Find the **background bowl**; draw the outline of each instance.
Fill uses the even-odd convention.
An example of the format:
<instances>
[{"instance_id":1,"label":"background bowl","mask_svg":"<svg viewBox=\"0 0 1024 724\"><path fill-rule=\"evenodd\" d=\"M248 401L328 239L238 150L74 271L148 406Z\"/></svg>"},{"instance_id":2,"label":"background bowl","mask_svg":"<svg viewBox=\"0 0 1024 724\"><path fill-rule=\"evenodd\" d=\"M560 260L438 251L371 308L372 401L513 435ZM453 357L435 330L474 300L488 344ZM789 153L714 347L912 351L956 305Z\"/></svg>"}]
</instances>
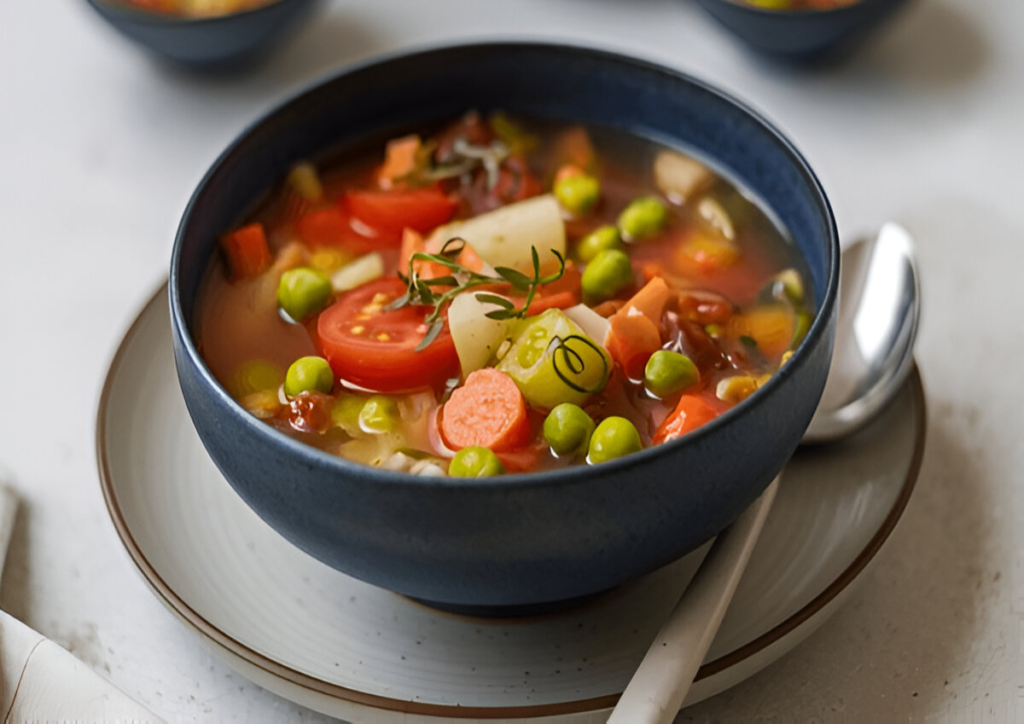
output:
<instances>
[{"instance_id":1,"label":"background bowl","mask_svg":"<svg viewBox=\"0 0 1024 724\"><path fill-rule=\"evenodd\" d=\"M205 18L189 18L154 12L134 7L121 0L88 0L89 4L120 33L159 55L183 63L200 66L232 64L251 59L270 48L311 11L317 0L279 0L252 10Z\"/></svg>"},{"instance_id":2,"label":"background bowl","mask_svg":"<svg viewBox=\"0 0 1024 724\"><path fill-rule=\"evenodd\" d=\"M757 50L779 58L797 61L811 61L850 50L893 14L906 0L862 0L849 6L828 10L781 11L765 9L746 4L741 0L695 0L723 25Z\"/></svg>"},{"instance_id":3,"label":"background bowl","mask_svg":"<svg viewBox=\"0 0 1024 724\"><path fill-rule=\"evenodd\" d=\"M789 142L753 112L708 85L676 71L603 51L557 45L506 43L448 47L396 56L352 68L302 93L252 125L217 160L196 191L181 222L171 261L170 292L176 365L184 399L206 450L241 497L278 532L311 555L357 578L437 605L489 613L570 600L598 592L661 567L696 548L731 522L761 492L796 447L819 400L828 369L834 335L839 246L830 206L811 170ZM818 313L798 352L769 382L745 402L689 436L606 464L492 479L425 478L362 466L325 454L288 438L246 413L213 378L193 344L192 328L197 290L219 236L297 162L339 145L452 119L473 108L608 126L695 151L764 199L789 230L807 264Z\"/></svg>"}]
</instances>

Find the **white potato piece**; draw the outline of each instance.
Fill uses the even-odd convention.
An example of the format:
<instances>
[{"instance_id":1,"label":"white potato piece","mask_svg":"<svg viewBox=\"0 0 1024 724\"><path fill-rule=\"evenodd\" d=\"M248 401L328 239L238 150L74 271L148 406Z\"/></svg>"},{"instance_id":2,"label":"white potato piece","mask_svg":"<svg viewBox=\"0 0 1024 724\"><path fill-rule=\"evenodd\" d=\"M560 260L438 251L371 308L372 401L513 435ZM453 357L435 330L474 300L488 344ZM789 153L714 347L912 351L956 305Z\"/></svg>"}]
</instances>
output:
<instances>
[{"instance_id":1,"label":"white potato piece","mask_svg":"<svg viewBox=\"0 0 1024 724\"><path fill-rule=\"evenodd\" d=\"M735 241L735 230L731 218L722 206L712 198L708 197L703 197L698 204L698 211L701 217L724 236L728 241Z\"/></svg>"},{"instance_id":2,"label":"white potato piece","mask_svg":"<svg viewBox=\"0 0 1024 724\"><path fill-rule=\"evenodd\" d=\"M606 341L610 328L610 321L582 303L564 310L564 314L571 320L576 323L585 334L603 347Z\"/></svg>"},{"instance_id":3,"label":"white potato piece","mask_svg":"<svg viewBox=\"0 0 1024 724\"><path fill-rule=\"evenodd\" d=\"M655 182L660 191L676 203L685 203L708 187L714 179L714 173L700 162L693 158L676 151L662 150L656 156L653 169Z\"/></svg>"},{"instance_id":4,"label":"white potato piece","mask_svg":"<svg viewBox=\"0 0 1024 724\"><path fill-rule=\"evenodd\" d=\"M510 320L498 320L487 318L486 313L502 308L496 304L479 300L474 292L464 292L454 298L448 310L448 320L449 328L460 362L463 379L473 371L485 367L507 335Z\"/></svg>"},{"instance_id":5,"label":"white potato piece","mask_svg":"<svg viewBox=\"0 0 1024 724\"><path fill-rule=\"evenodd\" d=\"M540 259L542 274L550 274L558 269L559 263L552 250L564 257L566 245L565 228L558 202L552 195L548 194L517 202L463 221L454 222L438 228L431 234L426 247L436 254L450 238L460 237L466 240L483 260L494 267L503 266L512 268L531 276L533 272L531 247L536 247Z\"/></svg>"},{"instance_id":6,"label":"white potato piece","mask_svg":"<svg viewBox=\"0 0 1024 724\"><path fill-rule=\"evenodd\" d=\"M384 264L381 255L373 251L356 259L335 271L331 276L330 280L334 292L339 293L353 289L365 283L384 276Z\"/></svg>"}]
</instances>

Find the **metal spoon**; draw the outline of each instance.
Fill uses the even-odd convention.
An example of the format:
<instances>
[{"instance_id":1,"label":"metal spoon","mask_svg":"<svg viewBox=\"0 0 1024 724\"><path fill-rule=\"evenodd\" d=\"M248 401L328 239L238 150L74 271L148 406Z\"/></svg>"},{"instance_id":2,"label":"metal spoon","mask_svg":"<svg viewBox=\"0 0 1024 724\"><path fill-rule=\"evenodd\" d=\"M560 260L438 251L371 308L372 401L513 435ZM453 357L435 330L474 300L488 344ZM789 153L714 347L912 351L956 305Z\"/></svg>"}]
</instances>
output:
<instances>
[{"instance_id":1,"label":"metal spoon","mask_svg":"<svg viewBox=\"0 0 1024 724\"><path fill-rule=\"evenodd\" d=\"M911 368L920 312L920 287L911 236L896 223L886 223L874 238L857 241L842 252L836 345L823 396L802 443L836 440L858 430L880 411L901 388ZM778 488L781 472L761 495L727 530L720 534L641 663L608 720L609 724L667 724L673 721L716 634L758 538Z\"/></svg>"}]
</instances>

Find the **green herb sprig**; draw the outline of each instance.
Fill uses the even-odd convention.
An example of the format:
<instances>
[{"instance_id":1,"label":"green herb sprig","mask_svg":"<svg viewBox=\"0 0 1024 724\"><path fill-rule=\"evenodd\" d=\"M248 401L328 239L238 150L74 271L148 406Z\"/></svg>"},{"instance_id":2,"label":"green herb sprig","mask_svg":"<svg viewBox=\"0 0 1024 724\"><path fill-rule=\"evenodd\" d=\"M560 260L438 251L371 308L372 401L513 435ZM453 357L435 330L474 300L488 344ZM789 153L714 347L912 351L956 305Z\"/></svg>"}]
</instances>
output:
<instances>
[{"instance_id":1,"label":"green herb sprig","mask_svg":"<svg viewBox=\"0 0 1024 724\"><path fill-rule=\"evenodd\" d=\"M495 267L495 277L470 270L458 263L457 259L466 246L466 240L456 237L448 240L437 255L418 251L411 256L407 274L398 274L406 285L406 291L384 308L389 311L409 305L434 307L424 320L430 326L427 333L417 346L416 351L424 349L435 340L443 327L442 312L454 297L475 287L498 283L508 283L514 290L527 293L523 305L518 307L509 299L491 293L478 293L477 298L482 302L496 304L499 308L486 313L487 318L499 320L525 317L539 286L553 282L561 278L565 270L565 258L555 250L551 250L560 263L559 271L547 276L541 276L540 259L536 247L531 247L533 277L509 267ZM421 277L415 268L415 261L430 261L446 267L452 274L430 279Z\"/></svg>"}]
</instances>

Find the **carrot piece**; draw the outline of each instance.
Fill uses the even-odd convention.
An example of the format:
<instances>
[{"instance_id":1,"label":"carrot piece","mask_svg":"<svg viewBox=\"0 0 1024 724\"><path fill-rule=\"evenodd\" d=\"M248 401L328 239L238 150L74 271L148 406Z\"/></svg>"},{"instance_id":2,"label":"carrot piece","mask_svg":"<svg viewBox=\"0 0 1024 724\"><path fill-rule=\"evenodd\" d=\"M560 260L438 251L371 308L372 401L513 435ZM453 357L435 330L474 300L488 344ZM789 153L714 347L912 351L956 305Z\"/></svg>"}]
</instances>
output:
<instances>
[{"instance_id":1,"label":"carrot piece","mask_svg":"<svg viewBox=\"0 0 1024 724\"><path fill-rule=\"evenodd\" d=\"M442 408L441 430L442 438L448 447L456 450L471 446L482 446L497 452L508 451L524 446L529 440L531 432L524 398L514 381L506 374L493 368L484 368L471 372L462 387L456 389Z\"/></svg>"},{"instance_id":2,"label":"carrot piece","mask_svg":"<svg viewBox=\"0 0 1024 724\"><path fill-rule=\"evenodd\" d=\"M661 347L661 337L659 329L652 320L642 314L628 315L620 311L609 319L611 325L606 342L607 351L631 379L643 378L644 368L651 355Z\"/></svg>"},{"instance_id":3,"label":"carrot piece","mask_svg":"<svg viewBox=\"0 0 1024 724\"><path fill-rule=\"evenodd\" d=\"M682 436L709 422L720 414L721 410L711 404L705 397L691 394L683 394L672 413L659 425L652 439L654 444L659 444Z\"/></svg>"},{"instance_id":4,"label":"carrot piece","mask_svg":"<svg viewBox=\"0 0 1024 724\"><path fill-rule=\"evenodd\" d=\"M421 146L421 140L416 134L389 141L386 145L384 163L378 171L378 184L385 189L393 188L395 181L415 170L417 155Z\"/></svg>"},{"instance_id":5,"label":"carrot piece","mask_svg":"<svg viewBox=\"0 0 1024 724\"><path fill-rule=\"evenodd\" d=\"M574 126L564 131L556 138L553 157L562 164L572 164L581 169L591 169L595 163L596 155L588 131L582 126Z\"/></svg>"},{"instance_id":6,"label":"carrot piece","mask_svg":"<svg viewBox=\"0 0 1024 724\"><path fill-rule=\"evenodd\" d=\"M665 279L659 276L652 279L629 299L619 314L634 315L638 312L647 317L656 325L660 325L661 318L672 291Z\"/></svg>"},{"instance_id":7,"label":"carrot piece","mask_svg":"<svg viewBox=\"0 0 1024 724\"><path fill-rule=\"evenodd\" d=\"M556 185L561 181L567 179L585 175L585 172L578 166L571 163L567 163L560 167L555 174L553 181Z\"/></svg>"},{"instance_id":8,"label":"carrot piece","mask_svg":"<svg viewBox=\"0 0 1024 724\"><path fill-rule=\"evenodd\" d=\"M232 279L240 279L254 277L266 270L272 262L272 257L263 226L257 222L242 227L221 237L221 245L225 252Z\"/></svg>"},{"instance_id":9,"label":"carrot piece","mask_svg":"<svg viewBox=\"0 0 1024 724\"><path fill-rule=\"evenodd\" d=\"M541 454L542 448L537 445L530 445L509 451L503 451L496 453L508 473L529 472L534 470ZM546 443L543 448L547 449Z\"/></svg>"},{"instance_id":10,"label":"carrot piece","mask_svg":"<svg viewBox=\"0 0 1024 724\"><path fill-rule=\"evenodd\" d=\"M630 378L637 379L643 376L643 369L651 355L662 346L660 327L663 312L671 294L671 290L664 278L656 277L649 282L609 319L611 326L606 344L610 355L623 369Z\"/></svg>"},{"instance_id":11,"label":"carrot piece","mask_svg":"<svg viewBox=\"0 0 1024 724\"><path fill-rule=\"evenodd\" d=\"M527 310L527 316L534 316L543 312L549 309L567 309L574 306L580 302L578 296L569 291L563 291L555 294L535 296Z\"/></svg>"}]
</instances>

